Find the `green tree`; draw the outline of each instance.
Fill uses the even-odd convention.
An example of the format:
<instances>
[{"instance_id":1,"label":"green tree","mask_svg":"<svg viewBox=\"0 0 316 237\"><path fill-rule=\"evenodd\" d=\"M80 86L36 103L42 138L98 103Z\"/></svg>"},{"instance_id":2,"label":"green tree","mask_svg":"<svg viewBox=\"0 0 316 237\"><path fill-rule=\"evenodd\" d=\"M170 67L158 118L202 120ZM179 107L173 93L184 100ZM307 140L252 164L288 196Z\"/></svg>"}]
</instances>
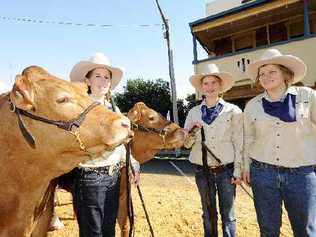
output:
<instances>
[{"instance_id":1,"label":"green tree","mask_svg":"<svg viewBox=\"0 0 316 237\"><path fill-rule=\"evenodd\" d=\"M179 99L177 100L178 116L179 120L179 124L182 128L184 126L185 118L186 120L187 112L188 112L187 109L186 104L185 106L184 101L183 99Z\"/></svg>"},{"instance_id":2,"label":"green tree","mask_svg":"<svg viewBox=\"0 0 316 237\"><path fill-rule=\"evenodd\" d=\"M128 112L132 108L135 103L140 102L144 102L146 105L160 113L164 116L166 116L168 111L171 107L171 101L169 83L161 79L153 80L145 80L142 78L135 79L129 79L126 86L124 88L124 93L115 93L114 98L115 102L122 112Z\"/></svg>"},{"instance_id":3,"label":"green tree","mask_svg":"<svg viewBox=\"0 0 316 237\"><path fill-rule=\"evenodd\" d=\"M192 94L188 94L186 98L185 99L187 102L187 107L186 105L187 112L196 105L198 104L197 100L196 99L196 94L194 93Z\"/></svg>"}]
</instances>

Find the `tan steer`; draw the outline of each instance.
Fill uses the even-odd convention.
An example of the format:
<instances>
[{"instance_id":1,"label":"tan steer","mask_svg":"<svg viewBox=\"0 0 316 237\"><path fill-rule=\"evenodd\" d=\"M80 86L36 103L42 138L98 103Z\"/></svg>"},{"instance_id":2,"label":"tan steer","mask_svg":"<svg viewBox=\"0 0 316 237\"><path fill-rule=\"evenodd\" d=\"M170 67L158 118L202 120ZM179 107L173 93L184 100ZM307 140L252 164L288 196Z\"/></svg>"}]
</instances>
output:
<instances>
[{"instance_id":1,"label":"tan steer","mask_svg":"<svg viewBox=\"0 0 316 237\"><path fill-rule=\"evenodd\" d=\"M135 134L132 141L131 150L133 157L142 164L152 159L157 152L162 149L170 149L182 147L186 136L185 130L181 128L176 124L169 121L160 114L148 107L144 103L140 102L134 105L127 115L133 125ZM118 216L118 221L121 231L121 237L128 237L129 227L128 219L127 202L126 175L125 167L121 171L120 194L120 200Z\"/></svg>"},{"instance_id":2,"label":"tan steer","mask_svg":"<svg viewBox=\"0 0 316 237\"><path fill-rule=\"evenodd\" d=\"M110 150L130 137L131 133L129 121L125 116L114 113L100 105L94 104L86 92L86 88L57 78L38 66L32 66L25 69L21 75L17 75L12 92L0 95L0 206L0 237L29 237L51 198L49 184L52 179L74 168L78 163L92 158L105 150Z\"/></svg>"}]
</instances>

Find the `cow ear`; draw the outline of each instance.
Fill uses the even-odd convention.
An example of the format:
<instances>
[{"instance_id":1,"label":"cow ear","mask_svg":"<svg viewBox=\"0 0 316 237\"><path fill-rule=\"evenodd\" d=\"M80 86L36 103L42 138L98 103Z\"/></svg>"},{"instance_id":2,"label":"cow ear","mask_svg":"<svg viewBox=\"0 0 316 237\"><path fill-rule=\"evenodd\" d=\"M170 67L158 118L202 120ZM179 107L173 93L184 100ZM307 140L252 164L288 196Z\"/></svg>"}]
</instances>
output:
<instances>
[{"instance_id":1,"label":"cow ear","mask_svg":"<svg viewBox=\"0 0 316 237\"><path fill-rule=\"evenodd\" d=\"M31 82L26 76L22 75L17 75L15 81L13 88L10 93L10 98L13 104L17 107L24 110L30 110L34 108L34 90Z\"/></svg>"},{"instance_id":2,"label":"cow ear","mask_svg":"<svg viewBox=\"0 0 316 237\"><path fill-rule=\"evenodd\" d=\"M137 103L133 106L132 110L131 108L127 114L127 116L130 120L130 121L135 123L135 122L139 121L141 117L141 113L140 109L138 105L138 103Z\"/></svg>"}]
</instances>

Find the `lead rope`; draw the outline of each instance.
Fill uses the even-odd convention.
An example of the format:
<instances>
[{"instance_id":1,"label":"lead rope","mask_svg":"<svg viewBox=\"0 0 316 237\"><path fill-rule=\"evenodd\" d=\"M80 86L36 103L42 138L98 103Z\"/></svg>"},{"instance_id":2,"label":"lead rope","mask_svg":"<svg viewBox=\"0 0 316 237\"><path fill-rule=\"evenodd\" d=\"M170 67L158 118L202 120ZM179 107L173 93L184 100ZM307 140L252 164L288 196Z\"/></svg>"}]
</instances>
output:
<instances>
[{"instance_id":1,"label":"lead rope","mask_svg":"<svg viewBox=\"0 0 316 237\"><path fill-rule=\"evenodd\" d=\"M207 209L209 213L211 225L211 236L214 237L218 237L217 219L217 213L215 195L215 189L214 191L215 186L215 182L213 179L212 184L209 178L209 173L210 171L208 167L207 160L207 152L206 148L202 145L202 157L203 167L203 171L206 181L208 190L207 191L207 200L206 205L207 203ZM205 142L205 136L204 129L205 128L201 127L201 134L202 144ZM214 195L211 194L214 193Z\"/></svg>"},{"instance_id":2,"label":"lead rope","mask_svg":"<svg viewBox=\"0 0 316 237\"><path fill-rule=\"evenodd\" d=\"M210 154L219 164L219 165L223 165L223 169L226 171L227 171L227 167L226 169L225 165L222 164L221 160L218 159L215 155L207 146L204 142L202 142L202 146L205 147L205 148ZM247 195L253 200L254 200L253 196L250 193L244 186L242 183L239 184L240 186ZM232 176L234 175L230 173L230 177L236 179L236 177Z\"/></svg>"},{"instance_id":3,"label":"lead rope","mask_svg":"<svg viewBox=\"0 0 316 237\"><path fill-rule=\"evenodd\" d=\"M134 210L131 195L130 172L129 174L129 172L130 166L132 169L130 158L130 143L132 142L130 142L125 145L126 151L126 179L127 199L127 212L130 225L129 232L129 237L135 236L134 235ZM114 101L111 96L109 99L112 109L114 112L118 112Z\"/></svg>"},{"instance_id":4,"label":"lead rope","mask_svg":"<svg viewBox=\"0 0 316 237\"><path fill-rule=\"evenodd\" d=\"M154 233L149 217L149 215L147 211L141 190L139 184L136 184L137 189L141 202L145 215L147 223L148 224L151 235L153 237L155 236ZM131 169L134 176L135 175L135 171L133 167L131 165Z\"/></svg>"},{"instance_id":5,"label":"lead rope","mask_svg":"<svg viewBox=\"0 0 316 237\"><path fill-rule=\"evenodd\" d=\"M129 173L130 167L133 167L130 164L130 141L126 146L126 178L127 196L127 208L129 221L130 225L129 232L129 237L135 236L134 235L134 212L132 200L131 195L131 186Z\"/></svg>"}]
</instances>

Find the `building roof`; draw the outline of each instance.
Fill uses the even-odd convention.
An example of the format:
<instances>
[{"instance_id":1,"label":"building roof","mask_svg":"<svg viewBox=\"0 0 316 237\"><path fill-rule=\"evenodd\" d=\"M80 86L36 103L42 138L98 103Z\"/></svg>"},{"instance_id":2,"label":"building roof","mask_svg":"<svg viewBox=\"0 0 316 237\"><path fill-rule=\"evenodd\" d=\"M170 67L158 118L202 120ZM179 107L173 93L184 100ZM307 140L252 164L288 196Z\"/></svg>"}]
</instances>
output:
<instances>
[{"instance_id":1,"label":"building roof","mask_svg":"<svg viewBox=\"0 0 316 237\"><path fill-rule=\"evenodd\" d=\"M245 3L240 6L230 9L227 10L210 16L197 20L193 22L189 23L189 25L191 28L198 25L214 20L218 19L219 18L233 14L237 12L243 11L243 10L252 8L263 4L267 2L269 2L272 0L257 0L246 3Z\"/></svg>"}]
</instances>

